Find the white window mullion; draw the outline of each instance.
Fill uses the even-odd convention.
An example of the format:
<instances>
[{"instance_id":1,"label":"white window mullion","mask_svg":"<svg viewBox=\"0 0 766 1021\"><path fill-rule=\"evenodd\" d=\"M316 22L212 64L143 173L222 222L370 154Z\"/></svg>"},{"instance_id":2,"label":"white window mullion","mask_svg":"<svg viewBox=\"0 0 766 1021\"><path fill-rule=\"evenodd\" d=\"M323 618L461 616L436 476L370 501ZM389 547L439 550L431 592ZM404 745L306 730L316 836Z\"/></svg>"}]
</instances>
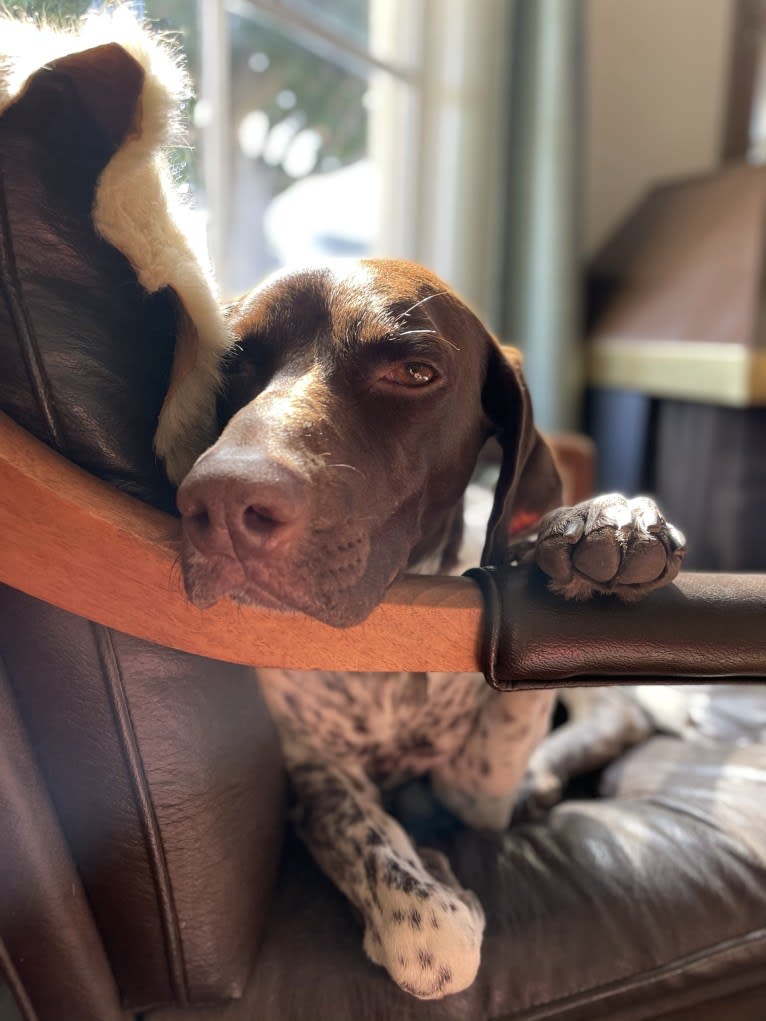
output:
<instances>
[{"instance_id":1,"label":"white window mullion","mask_svg":"<svg viewBox=\"0 0 766 1021\"><path fill-rule=\"evenodd\" d=\"M370 79L369 147L371 160L379 173L379 228L375 254L417 260L423 231L418 185L422 161L423 117L422 79L423 75L424 7L407 0L370 0L370 45L373 51L398 54L400 62L414 69L408 84L392 74L376 73ZM417 11L421 17L412 16Z\"/></svg>"},{"instance_id":2,"label":"white window mullion","mask_svg":"<svg viewBox=\"0 0 766 1021\"><path fill-rule=\"evenodd\" d=\"M219 279L227 280L227 240L230 212L229 202L231 109L230 82L230 55L227 11L223 1L197 0L198 18L201 43L200 54L201 70L199 96L205 114L201 125L203 169L208 219L208 239L212 261Z\"/></svg>"},{"instance_id":3,"label":"white window mullion","mask_svg":"<svg viewBox=\"0 0 766 1021\"><path fill-rule=\"evenodd\" d=\"M373 156L382 167L383 215L381 246L384 252L400 252L428 265L454 286L484 317L494 312L501 227L498 212L504 205L501 163L508 100L506 63L511 7L506 0L423 0L423 30L418 41L419 105L418 118L404 123L396 102L382 103L375 113ZM386 39L387 46L412 42L412 29L405 18L381 19L380 24L403 37ZM390 0L377 0L377 5L391 10Z\"/></svg>"}]
</instances>

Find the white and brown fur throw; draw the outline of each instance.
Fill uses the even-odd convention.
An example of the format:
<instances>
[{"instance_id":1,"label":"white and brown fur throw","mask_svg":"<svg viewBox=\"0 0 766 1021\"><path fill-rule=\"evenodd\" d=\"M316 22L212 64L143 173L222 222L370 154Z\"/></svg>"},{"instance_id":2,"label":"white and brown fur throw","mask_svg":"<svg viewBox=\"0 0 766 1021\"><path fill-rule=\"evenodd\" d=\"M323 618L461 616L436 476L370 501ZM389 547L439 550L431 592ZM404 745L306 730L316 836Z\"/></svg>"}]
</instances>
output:
<instances>
[{"instance_id":1,"label":"white and brown fur throw","mask_svg":"<svg viewBox=\"0 0 766 1021\"><path fill-rule=\"evenodd\" d=\"M170 391L156 427L155 448L173 482L180 482L197 456L215 437L215 403L220 381L220 360L233 345L194 216L175 183L168 154L173 145L187 144L181 111L192 87L176 46L144 29L126 7L91 15L66 27L0 15L0 114L21 96L31 76L57 60L116 43L136 60L143 72L143 84L130 132L98 179L92 216L97 231L129 260L143 288L150 293L170 287L178 298L180 327Z\"/></svg>"}]
</instances>

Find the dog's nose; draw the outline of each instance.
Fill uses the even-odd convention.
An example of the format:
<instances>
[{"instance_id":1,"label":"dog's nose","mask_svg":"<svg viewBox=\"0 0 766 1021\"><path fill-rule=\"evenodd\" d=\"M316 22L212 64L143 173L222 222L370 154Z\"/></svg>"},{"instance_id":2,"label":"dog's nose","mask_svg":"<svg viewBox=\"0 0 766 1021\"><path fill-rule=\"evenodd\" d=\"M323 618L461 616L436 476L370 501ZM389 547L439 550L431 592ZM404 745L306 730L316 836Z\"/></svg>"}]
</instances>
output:
<instances>
[{"instance_id":1,"label":"dog's nose","mask_svg":"<svg viewBox=\"0 0 766 1021\"><path fill-rule=\"evenodd\" d=\"M177 506L182 516L184 531L197 550L206 555L261 555L290 546L304 530L308 520L308 486L306 481L286 466L261 457L231 458L211 454L196 465L180 486L177 496Z\"/></svg>"}]
</instances>

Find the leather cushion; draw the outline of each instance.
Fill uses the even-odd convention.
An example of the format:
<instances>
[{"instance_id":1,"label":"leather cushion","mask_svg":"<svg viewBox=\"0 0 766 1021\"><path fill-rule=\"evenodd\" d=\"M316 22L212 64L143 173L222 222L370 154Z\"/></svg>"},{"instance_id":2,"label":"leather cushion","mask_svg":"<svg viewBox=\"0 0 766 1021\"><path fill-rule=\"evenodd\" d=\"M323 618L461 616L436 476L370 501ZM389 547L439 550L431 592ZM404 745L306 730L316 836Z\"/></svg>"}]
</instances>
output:
<instances>
[{"instance_id":1,"label":"leather cushion","mask_svg":"<svg viewBox=\"0 0 766 1021\"><path fill-rule=\"evenodd\" d=\"M63 840L47 793L12 697L4 665L0 659L0 817L3 821L3 837L0 844L0 974L33 1017L98 1017L104 1021L121 1021L122 1017L116 986L71 857ZM4 1001L0 981L0 1018L16 1017ZM50 976L46 982L36 981L41 973Z\"/></svg>"},{"instance_id":2,"label":"leather cushion","mask_svg":"<svg viewBox=\"0 0 766 1021\"><path fill-rule=\"evenodd\" d=\"M283 861L275 907L253 978L241 1003L193 1013L196 1021L304 1021L305 1017L376 1021L407 1017L410 1021L558 1019L569 1021L649 1019L741 989L761 988L766 1004L766 747L699 746L659 736L620 760L605 776L602 801L565 801L543 822L516 827L499 837L459 829L435 842L448 852L459 878L478 893L489 915L482 964L476 984L466 992L434 1002L418 1002L396 988L384 971L364 959L361 929L341 895L323 878L294 837ZM162 1010L152 1021L177 1021L183 1014ZM752 1012L727 1014L727 1021L752 1021Z\"/></svg>"}]
</instances>

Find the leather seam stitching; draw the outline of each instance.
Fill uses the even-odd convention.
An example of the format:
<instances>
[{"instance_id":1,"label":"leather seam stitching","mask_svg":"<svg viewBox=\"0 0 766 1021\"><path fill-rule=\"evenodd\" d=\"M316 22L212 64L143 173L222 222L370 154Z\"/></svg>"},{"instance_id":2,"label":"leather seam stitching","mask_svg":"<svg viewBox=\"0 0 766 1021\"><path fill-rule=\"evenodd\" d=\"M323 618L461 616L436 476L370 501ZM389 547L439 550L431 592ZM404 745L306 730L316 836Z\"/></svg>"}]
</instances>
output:
<instances>
[{"instance_id":1,"label":"leather seam stitching","mask_svg":"<svg viewBox=\"0 0 766 1021\"><path fill-rule=\"evenodd\" d=\"M183 955L181 935L164 846L139 747L125 691L119 662L110 631L92 622L111 707L139 814L144 843L152 872L169 969L169 977L174 996L180 1006L187 1006L189 1002L188 980Z\"/></svg>"},{"instance_id":2,"label":"leather seam stitching","mask_svg":"<svg viewBox=\"0 0 766 1021\"><path fill-rule=\"evenodd\" d=\"M605 999L611 993L620 993L643 987L647 979L651 981L681 974L691 965L703 960L722 956L731 950L744 946L761 943L766 947L766 929L758 929L699 949L674 960L612 981L590 986L585 986L566 996L551 1000L542 1000L528 1005L520 1015L505 1015L508 1021L523 1021L528 1017L532 1019L533 1015L529 1013L540 1008L550 1008L575 1007Z\"/></svg>"},{"instance_id":3,"label":"leather seam stitching","mask_svg":"<svg viewBox=\"0 0 766 1021\"><path fill-rule=\"evenodd\" d=\"M14 251L12 230L6 197L5 180L2 164L0 160L0 286L14 327L26 373L39 410L43 417L49 436L49 440L60 453L66 453L64 432L57 414L51 388L41 355L35 332L25 305Z\"/></svg>"}]
</instances>

